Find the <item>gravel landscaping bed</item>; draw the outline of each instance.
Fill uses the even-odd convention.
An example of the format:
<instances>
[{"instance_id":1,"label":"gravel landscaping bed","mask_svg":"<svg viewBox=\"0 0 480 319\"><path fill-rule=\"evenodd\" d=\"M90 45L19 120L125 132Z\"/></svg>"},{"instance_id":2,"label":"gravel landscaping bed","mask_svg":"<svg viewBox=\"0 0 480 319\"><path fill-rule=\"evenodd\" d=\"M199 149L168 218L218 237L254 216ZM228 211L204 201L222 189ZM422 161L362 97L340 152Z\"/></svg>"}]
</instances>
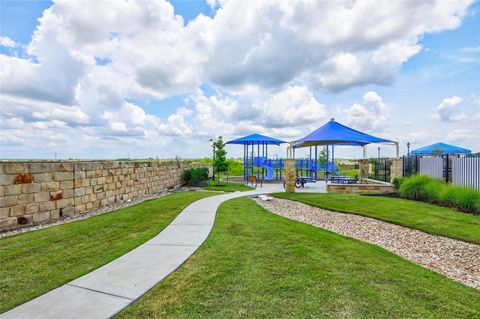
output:
<instances>
[{"instance_id":1,"label":"gravel landscaping bed","mask_svg":"<svg viewBox=\"0 0 480 319\"><path fill-rule=\"evenodd\" d=\"M480 289L480 246L449 238L427 234L423 232L374 219L357 215L333 212L293 201L281 199L263 200L257 197L256 202L261 206L274 213L291 219L323 228L336 233L380 246L415 263L430 269L473 288Z\"/></svg>"}]
</instances>

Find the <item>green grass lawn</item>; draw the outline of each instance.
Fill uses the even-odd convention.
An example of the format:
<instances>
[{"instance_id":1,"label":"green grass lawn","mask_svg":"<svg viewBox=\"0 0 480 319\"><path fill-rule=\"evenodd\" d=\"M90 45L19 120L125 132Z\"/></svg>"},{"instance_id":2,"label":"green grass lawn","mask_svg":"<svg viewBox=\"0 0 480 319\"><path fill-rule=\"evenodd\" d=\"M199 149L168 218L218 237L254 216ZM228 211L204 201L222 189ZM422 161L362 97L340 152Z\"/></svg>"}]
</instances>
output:
<instances>
[{"instance_id":1,"label":"green grass lawn","mask_svg":"<svg viewBox=\"0 0 480 319\"><path fill-rule=\"evenodd\" d=\"M460 212L447 208L420 202L398 198L375 196L369 196L354 194L323 194L305 193L301 194L289 193L277 193L272 195L278 198L294 200L302 202L306 204L334 211L357 214L374 218L423 231L427 233L448 237L478 244L480 244L480 216L473 215Z\"/></svg>"},{"instance_id":2,"label":"green grass lawn","mask_svg":"<svg viewBox=\"0 0 480 319\"><path fill-rule=\"evenodd\" d=\"M381 248L275 215L263 209L248 198L239 198L227 202L220 207L213 231L205 243L184 265L120 314L118 318L480 318L480 292L412 263Z\"/></svg>"},{"instance_id":3,"label":"green grass lawn","mask_svg":"<svg viewBox=\"0 0 480 319\"><path fill-rule=\"evenodd\" d=\"M186 206L197 200L215 194L207 192L184 192L149 201L133 206L87 219L1 239L0 240L0 313L32 299L97 268L123 255L153 237L166 227Z\"/></svg>"},{"instance_id":4,"label":"green grass lawn","mask_svg":"<svg viewBox=\"0 0 480 319\"><path fill-rule=\"evenodd\" d=\"M229 158L228 160L227 158L228 167L228 176L232 177L233 176L243 176L243 160L240 158ZM212 164L213 162L212 158L206 157L202 159L199 159L195 160L191 163L203 164L208 163L208 164ZM227 174L226 174L221 173L221 177L223 177L227 176Z\"/></svg>"},{"instance_id":5,"label":"green grass lawn","mask_svg":"<svg viewBox=\"0 0 480 319\"><path fill-rule=\"evenodd\" d=\"M359 170L357 169L351 169L349 170L342 170L338 173L340 173L340 175L349 177L354 178L358 178L359 174Z\"/></svg>"},{"instance_id":6,"label":"green grass lawn","mask_svg":"<svg viewBox=\"0 0 480 319\"><path fill-rule=\"evenodd\" d=\"M245 184L236 183L221 181L217 185L217 181L212 181L210 180L207 187L205 189L209 190L220 191L230 192L241 191L248 191L256 189L253 187L243 185Z\"/></svg>"}]
</instances>

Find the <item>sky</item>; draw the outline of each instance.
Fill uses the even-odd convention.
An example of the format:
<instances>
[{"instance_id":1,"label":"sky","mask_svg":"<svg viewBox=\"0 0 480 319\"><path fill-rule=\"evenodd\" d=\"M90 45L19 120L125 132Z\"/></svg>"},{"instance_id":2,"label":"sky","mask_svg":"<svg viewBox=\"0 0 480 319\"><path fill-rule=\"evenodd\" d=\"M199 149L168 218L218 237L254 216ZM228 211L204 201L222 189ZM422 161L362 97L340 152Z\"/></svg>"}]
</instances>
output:
<instances>
[{"instance_id":1,"label":"sky","mask_svg":"<svg viewBox=\"0 0 480 319\"><path fill-rule=\"evenodd\" d=\"M256 132L289 141L301 138L333 118L341 123L376 136L400 142L400 153L406 153L406 142L414 149L437 142L445 142L480 152L480 1L457 1L262 1L168 1L160 0L130 1L1 1L0 5L0 158L78 159L139 158L197 158L211 155L210 139L221 135L226 141ZM336 157L362 157L362 149L353 147L336 147ZM228 145L228 157L241 157L242 147ZM394 146L381 145L381 156L394 156ZM285 147L273 147L268 153L282 157L286 155ZM368 156L377 157L377 145L368 146ZM298 157L307 154L305 150L297 152Z\"/></svg>"}]
</instances>

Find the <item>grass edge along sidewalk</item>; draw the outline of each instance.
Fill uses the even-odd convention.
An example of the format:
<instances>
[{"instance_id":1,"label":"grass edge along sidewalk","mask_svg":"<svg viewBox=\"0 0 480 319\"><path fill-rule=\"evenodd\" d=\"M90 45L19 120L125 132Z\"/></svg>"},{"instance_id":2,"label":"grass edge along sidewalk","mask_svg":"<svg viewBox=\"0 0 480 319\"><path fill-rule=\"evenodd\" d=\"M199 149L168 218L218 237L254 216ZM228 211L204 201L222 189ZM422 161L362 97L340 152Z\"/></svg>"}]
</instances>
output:
<instances>
[{"instance_id":1,"label":"grass edge along sidewalk","mask_svg":"<svg viewBox=\"0 0 480 319\"><path fill-rule=\"evenodd\" d=\"M419 230L430 234L442 236L465 241L480 245L480 216L464 213L448 208L420 202L400 198L379 196L371 196L355 194L324 194L304 193L300 194L290 193L274 193L274 197L302 202L302 203L320 208L338 212L355 214L372 218Z\"/></svg>"},{"instance_id":2,"label":"grass edge along sidewalk","mask_svg":"<svg viewBox=\"0 0 480 319\"><path fill-rule=\"evenodd\" d=\"M229 192L242 191L240 192L255 190L255 188L250 186L245 185L240 183L221 181L220 182L216 181L210 180L209 179L208 184L205 188L207 190Z\"/></svg>"},{"instance_id":3,"label":"grass edge along sidewalk","mask_svg":"<svg viewBox=\"0 0 480 319\"><path fill-rule=\"evenodd\" d=\"M156 235L164 229L186 206L199 199L217 194L209 192L183 192L143 202L132 206L82 220L0 239L0 313L4 312L94 270L132 250Z\"/></svg>"},{"instance_id":4,"label":"grass edge along sidewalk","mask_svg":"<svg viewBox=\"0 0 480 319\"><path fill-rule=\"evenodd\" d=\"M220 206L212 233L202 247L179 269L119 314L119 318L341 318L472 318L480 316L480 293L475 290L408 261L379 247L339 235L325 230L277 216L265 210L247 197L228 201Z\"/></svg>"}]
</instances>

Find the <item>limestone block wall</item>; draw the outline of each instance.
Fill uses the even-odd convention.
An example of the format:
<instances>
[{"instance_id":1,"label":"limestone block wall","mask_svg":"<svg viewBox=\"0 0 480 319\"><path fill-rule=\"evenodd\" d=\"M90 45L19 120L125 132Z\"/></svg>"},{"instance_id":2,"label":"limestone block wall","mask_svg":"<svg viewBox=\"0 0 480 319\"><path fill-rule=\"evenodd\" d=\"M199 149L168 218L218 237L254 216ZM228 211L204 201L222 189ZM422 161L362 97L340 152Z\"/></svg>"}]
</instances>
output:
<instances>
[{"instance_id":1,"label":"limestone block wall","mask_svg":"<svg viewBox=\"0 0 480 319\"><path fill-rule=\"evenodd\" d=\"M395 177L402 177L403 175L403 162L402 158L393 158L392 160L391 158L390 173L391 178L390 181L392 182Z\"/></svg>"},{"instance_id":2,"label":"limestone block wall","mask_svg":"<svg viewBox=\"0 0 480 319\"><path fill-rule=\"evenodd\" d=\"M295 181L296 177L295 164L295 160L293 159L285 159L285 182L286 192L295 192Z\"/></svg>"},{"instance_id":3,"label":"limestone block wall","mask_svg":"<svg viewBox=\"0 0 480 319\"><path fill-rule=\"evenodd\" d=\"M363 159L360 161L359 168L359 178L368 178L371 166L368 159Z\"/></svg>"},{"instance_id":4,"label":"limestone block wall","mask_svg":"<svg viewBox=\"0 0 480 319\"><path fill-rule=\"evenodd\" d=\"M394 193L395 189L393 185L377 184L327 184L327 193L347 193L368 194L385 194Z\"/></svg>"},{"instance_id":5,"label":"limestone block wall","mask_svg":"<svg viewBox=\"0 0 480 319\"><path fill-rule=\"evenodd\" d=\"M116 202L131 199L142 195L158 193L181 185L183 171L190 168L201 167L209 167L211 176L212 168L206 164L193 165L183 161L134 162L100 161L67 161L65 162L0 162L0 229L10 228L25 224L39 223L105 206Z\"/></svg>"}]
</instances>

